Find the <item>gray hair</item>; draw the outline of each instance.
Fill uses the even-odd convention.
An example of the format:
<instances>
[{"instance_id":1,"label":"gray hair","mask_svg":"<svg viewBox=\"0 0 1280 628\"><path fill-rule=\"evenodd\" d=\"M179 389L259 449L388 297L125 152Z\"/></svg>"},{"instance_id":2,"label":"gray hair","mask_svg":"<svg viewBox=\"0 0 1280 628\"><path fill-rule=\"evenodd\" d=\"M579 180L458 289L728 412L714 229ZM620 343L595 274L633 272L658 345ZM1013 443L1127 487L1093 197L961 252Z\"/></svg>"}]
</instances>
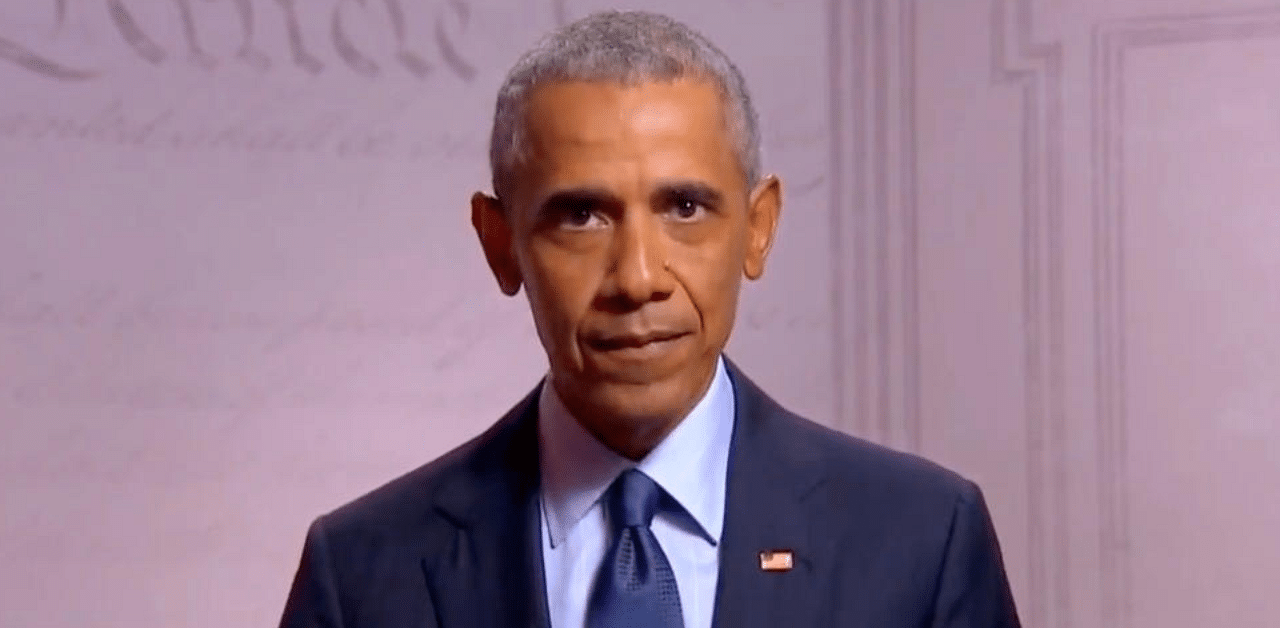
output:
<instances>
[{"instance_id":1,"label":"gray hair","mask_svg":"<svg viewBox=\"0 0 1280 628\"><path fill-rule=\"evenodd\" d=\"M712 82L721 94L728 131L735 136L739 163L749 186L754 186L760 175L760 156L758 119L742 75L730 59L703 35L670 17L643 11L605 11L592 14L550 33L520 58L508 74L498 93L490 146L490 160L494 192L500 199L512 189L514 171L525 157L523 131L527 100L534 87L544 83L560 81L604 81L632 85L647 81L667 81L685 77L694 77Z\"/></svg>"}]
</instances>

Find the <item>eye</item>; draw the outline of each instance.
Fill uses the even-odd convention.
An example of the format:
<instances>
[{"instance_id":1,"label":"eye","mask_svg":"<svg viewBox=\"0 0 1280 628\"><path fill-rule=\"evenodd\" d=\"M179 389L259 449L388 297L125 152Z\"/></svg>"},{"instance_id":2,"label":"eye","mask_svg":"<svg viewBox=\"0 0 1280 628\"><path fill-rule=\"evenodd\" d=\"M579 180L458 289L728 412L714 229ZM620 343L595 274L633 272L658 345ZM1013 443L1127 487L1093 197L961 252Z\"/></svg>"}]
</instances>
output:
<instances>
[{"instance_id":1,"label":"eye","mask_svg":"<svg viewBox=\"0 0 1280 628\"><path fill-rule=\"evenodd\" d=\"M576 230L590 229L599 227L603 224L601 218L596 211L593 210L591 206L584 204L578 204L563 209L560 213L560 222L563 227Z\"/></svg>"},{"instance_id":2,"label":"eye","mask_svg":"<svg viewBox=\"0 0 1280 628\"><path fill-rule=\"evenodd\" d=\"M706 211L706 207L700 202L694 199L686 198L679 198L675 200L671 209L673 214L679 219L685 221L689 221L695 219Z\"/></svg>"}]
</instances>

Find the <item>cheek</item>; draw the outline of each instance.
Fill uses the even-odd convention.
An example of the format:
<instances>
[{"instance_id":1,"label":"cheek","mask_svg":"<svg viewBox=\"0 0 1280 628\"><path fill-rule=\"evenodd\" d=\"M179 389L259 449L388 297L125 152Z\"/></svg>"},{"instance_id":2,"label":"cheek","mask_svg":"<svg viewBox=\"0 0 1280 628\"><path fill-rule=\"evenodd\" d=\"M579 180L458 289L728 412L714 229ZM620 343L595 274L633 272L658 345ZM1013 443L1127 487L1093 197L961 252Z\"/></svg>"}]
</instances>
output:
<instances>
[{"instance_id":1,"label":"cheek","mask_svg":"<svg viewBox=\"0 0 1280 628\"><path fill-rule=\"evenodd\" d=\"M707 333L714 337L727 335L732 326L736 310L742 262L742 249L726 242L719 246L691 250L687 258L688 280L684 283L688 288L690 298L702 317Z\"/></svg>"},{"instance_id":2,"label":"cheek","mask_svg":"<svg viewBox=\"0 0 1280 628\"><path fill-rule=\"evenodd\" d=\"M527 291L545 342L549 334L560 342L566 337L574 334L580 321L589 307L594 294L594 286L591 274L592 265L578 256L566 255L548 247L539 247L535 245L529 248L521 263Z\"/></svg>"},{"instance_id":3,"label":"cheek","mask_svg":"<svg viewBox=\"0 0 1280 628\"><path fill-rule=\"evenodd\" d=\"M720 280L715 287L715 312L706 314L714 320L708 321L708 325L712 327L714 334L722 340L729 334L733 326L736 315L740 283L736 266L728 269L719 278Z\"/></svg>"}]
</instances>

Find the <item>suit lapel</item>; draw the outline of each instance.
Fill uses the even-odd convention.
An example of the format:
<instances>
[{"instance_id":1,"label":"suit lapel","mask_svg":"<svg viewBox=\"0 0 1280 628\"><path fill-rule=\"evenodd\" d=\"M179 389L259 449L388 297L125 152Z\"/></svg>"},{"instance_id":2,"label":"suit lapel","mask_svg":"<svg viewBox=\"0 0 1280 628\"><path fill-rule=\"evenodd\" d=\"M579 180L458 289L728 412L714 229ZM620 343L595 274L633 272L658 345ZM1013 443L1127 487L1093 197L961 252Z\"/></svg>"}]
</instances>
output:
<instances>
[{"instance_id":1,"label":"suit lapel","mask_svg":"<svg viewBox=\"0 0 1280 628\"><path fill-rule=\"evenodd\" d=\"M457 526L452 544L442 556L423 558L441 628L480 626L500 626L549 628L542 563L536 426L539 385L480 441L485 443L466 476L441 489L436 499L437 507Z\"/></svg>"},{"instance_id":2,"label":"suit lapel","mask_svg":"<svg viewBox=\"0 0 1280 628\"><path fill-rule=\"evenodd\" d=\"M823 480L821 465L808 463L806 451L792 444L794 440L785 423L786 411L778 406L726 359L726 366L734 387L736 410L727 481L725 523L721 548L719 578L713 626L739 628L814 625L819 612L814 595L827 568L821 548L822 540L813 538L805 500ZM794 565L786 571L763 570L759 553L774 550L791 551Z\"/></svg>"}]
</instances>

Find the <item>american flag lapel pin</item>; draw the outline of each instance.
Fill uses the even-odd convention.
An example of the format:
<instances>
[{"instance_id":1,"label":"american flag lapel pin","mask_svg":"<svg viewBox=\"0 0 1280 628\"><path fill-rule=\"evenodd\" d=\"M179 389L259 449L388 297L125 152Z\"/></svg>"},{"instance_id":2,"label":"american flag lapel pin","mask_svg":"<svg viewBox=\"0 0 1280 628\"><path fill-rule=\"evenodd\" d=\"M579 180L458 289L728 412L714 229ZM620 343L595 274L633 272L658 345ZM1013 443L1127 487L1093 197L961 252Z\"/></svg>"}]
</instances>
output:
<instances>
[{"instance_id":1,"label":"american flag lapel pin","mask_svg":"<svg viewBox=\"0 0 1280 628\"><path fill-rule=\"evenodd\" d=\"M759 553L760 569L767 572L783 572L791 570L794 564L794 556L792 551L787 549L780 549L778 550L763 551Z\"/></svg>"}]
</instances>

